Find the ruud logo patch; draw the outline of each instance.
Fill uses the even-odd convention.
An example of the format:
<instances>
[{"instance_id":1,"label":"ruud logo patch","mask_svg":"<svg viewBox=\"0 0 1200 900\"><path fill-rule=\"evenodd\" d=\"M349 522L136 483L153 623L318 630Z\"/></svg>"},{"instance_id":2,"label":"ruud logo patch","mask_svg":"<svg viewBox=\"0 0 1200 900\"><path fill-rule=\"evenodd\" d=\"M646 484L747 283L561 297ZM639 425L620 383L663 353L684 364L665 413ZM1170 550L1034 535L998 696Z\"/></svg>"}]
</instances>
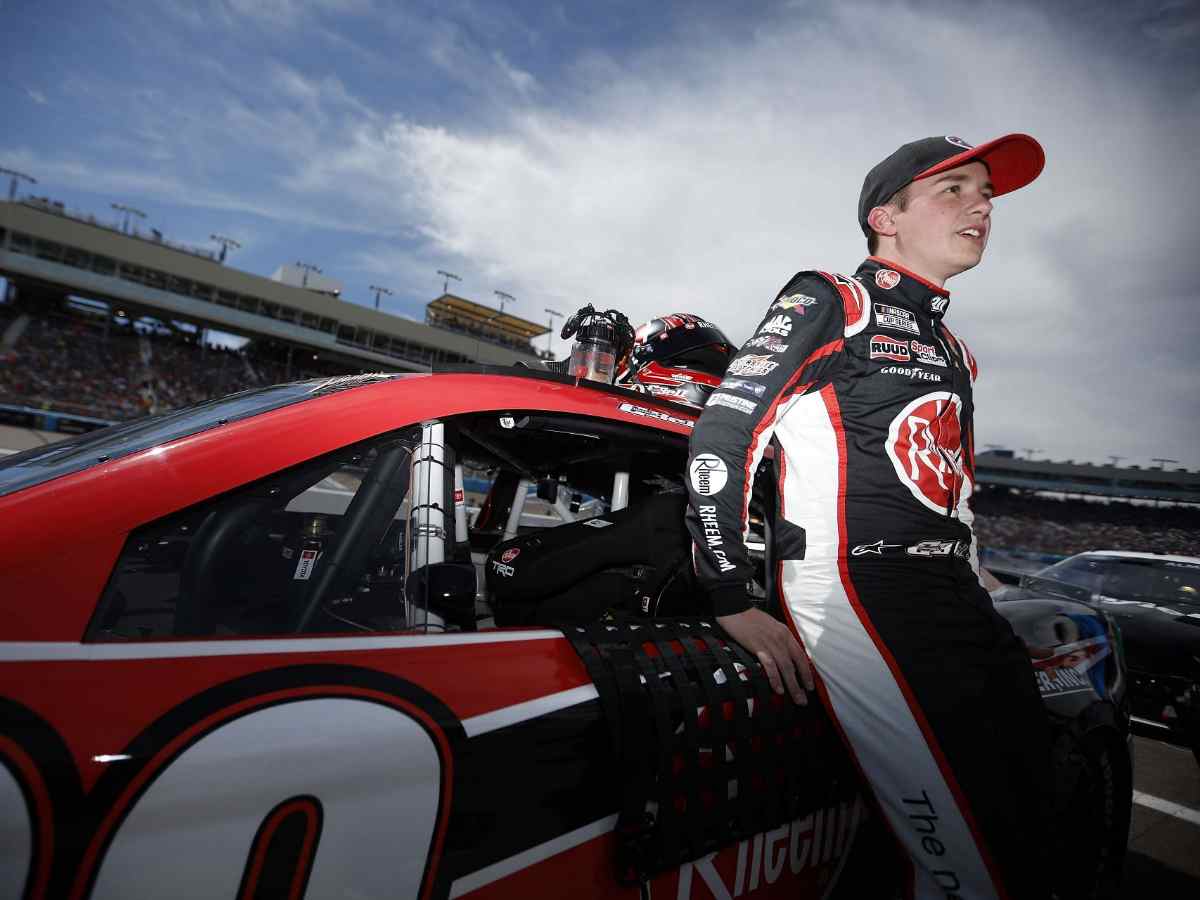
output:
<instances>
[{"instance_id":1,"label":"ruud logo patch","mask_svg":"<svg viewBox=\"0 0 1200 900\"><path fill-rule=\"evenodd\" d=\"M728 470L723 460L713 454L706 453L695 456L689 466L690 481L694 491L702 496L711 496L720 492L726 484L728 476Z\"/></svg>"},{"instance_id":2,"label":"ruud logo patch","mask_svg":"<svg viewBox=\"0 0 1200 900\"><path fill-rule=\"evenodd\" d=\"M907 362L911 359L908 346L904 341L895 339L882 335L875 335L870 338L870 356L871 360L884 359L902 362Z\"/></svg>"}]
</instances>

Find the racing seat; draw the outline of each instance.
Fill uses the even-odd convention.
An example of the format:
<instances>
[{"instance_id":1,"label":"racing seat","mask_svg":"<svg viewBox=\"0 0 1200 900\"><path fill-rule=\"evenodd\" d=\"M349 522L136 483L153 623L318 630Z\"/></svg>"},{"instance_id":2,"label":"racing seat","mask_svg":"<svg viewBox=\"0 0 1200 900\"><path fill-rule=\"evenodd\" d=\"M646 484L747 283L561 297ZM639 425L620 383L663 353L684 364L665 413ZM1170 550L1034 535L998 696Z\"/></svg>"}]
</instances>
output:
<instances>
[{"instance_id":1,"label":"racing seat","mask_svg":"<svg viewBox=\"0 0 1200 900\"><path fill-rule=\"evenodd\" d=\"M659 493L619 511L512 538L495 545L488 554L484 570L497 626L503 627L591 622L609 610L618 609L644 616L673 615L690 608L696 595L690 560L691 543L683 520L688 497L682 493Z\"/></svg>"}]
</instances>

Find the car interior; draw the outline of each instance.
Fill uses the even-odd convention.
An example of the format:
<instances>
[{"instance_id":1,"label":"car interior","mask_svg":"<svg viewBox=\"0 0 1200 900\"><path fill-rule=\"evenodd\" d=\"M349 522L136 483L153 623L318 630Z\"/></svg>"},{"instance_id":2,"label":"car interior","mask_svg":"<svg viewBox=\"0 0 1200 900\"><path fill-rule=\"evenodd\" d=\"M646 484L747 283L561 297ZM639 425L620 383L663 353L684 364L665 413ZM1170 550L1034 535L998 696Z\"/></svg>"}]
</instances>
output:
<instances>
[{"instance_id":1,"label":"car interior","mask_svg":"<svg viewBox=\"0 0 1200 900\"><path fill-rule=\"evenodd\" d=\"M699 613L684 522L687 438L658 429L597 418L515 410L450 417L389 433L293 467L148 524L130 534L84 639L91 641L332 633L468 630L594 620L613 611L645 616Z\"/></svg>"}]
</instances>

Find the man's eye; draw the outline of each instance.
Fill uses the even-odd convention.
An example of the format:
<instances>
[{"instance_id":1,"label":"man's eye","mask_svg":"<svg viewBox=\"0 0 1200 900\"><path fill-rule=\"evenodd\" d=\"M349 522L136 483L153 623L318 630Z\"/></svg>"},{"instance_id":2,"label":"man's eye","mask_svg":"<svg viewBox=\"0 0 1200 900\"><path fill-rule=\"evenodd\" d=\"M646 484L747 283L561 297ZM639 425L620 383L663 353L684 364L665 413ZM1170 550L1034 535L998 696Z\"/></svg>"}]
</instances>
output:
<instances>
[{"instance_id":1,"label":"man's eye","mask_svg":"<svg viewBox=\"0 0 1200 900\"><path fill-rule=\"evenodd\" d=\"M947 191L953 193L959 193L960 189L959 185L951 185L946 188Z\"/></svg>"}]
</instances>

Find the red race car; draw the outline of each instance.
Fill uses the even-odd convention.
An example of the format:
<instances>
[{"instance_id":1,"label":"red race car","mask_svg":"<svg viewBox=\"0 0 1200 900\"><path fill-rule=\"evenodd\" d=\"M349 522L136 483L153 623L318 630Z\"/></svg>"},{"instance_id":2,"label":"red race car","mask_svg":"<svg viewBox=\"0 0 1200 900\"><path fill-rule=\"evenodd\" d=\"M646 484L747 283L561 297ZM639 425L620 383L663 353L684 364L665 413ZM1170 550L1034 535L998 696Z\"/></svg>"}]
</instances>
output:
<instances>
[{"instance_id":1,"label":"red race car","mask_svg":"<svg viewBox=\"0 0 1200 900\"><path fill-rule=\"evenodd\" d=\"M820 898L884 867L864 849L871 815L823 711L776 699L756 663L721 633L702 608L691 577L681 480L696 410L643 394L542 372L478 369L425 375L363 376L281 385L106 429L3 459L0 474L0 896L33 898L518 897ZM1104 616L1063 598L1002 605L1036 657L1063 751L1060 807L1073 896L1087 896L1118 868L1128 822L1127 722L1120 655ZM769 536L762 537L761 598L774 598ZM770 497L755 496L761 530Z\"/></svg>"}]
</instances>

